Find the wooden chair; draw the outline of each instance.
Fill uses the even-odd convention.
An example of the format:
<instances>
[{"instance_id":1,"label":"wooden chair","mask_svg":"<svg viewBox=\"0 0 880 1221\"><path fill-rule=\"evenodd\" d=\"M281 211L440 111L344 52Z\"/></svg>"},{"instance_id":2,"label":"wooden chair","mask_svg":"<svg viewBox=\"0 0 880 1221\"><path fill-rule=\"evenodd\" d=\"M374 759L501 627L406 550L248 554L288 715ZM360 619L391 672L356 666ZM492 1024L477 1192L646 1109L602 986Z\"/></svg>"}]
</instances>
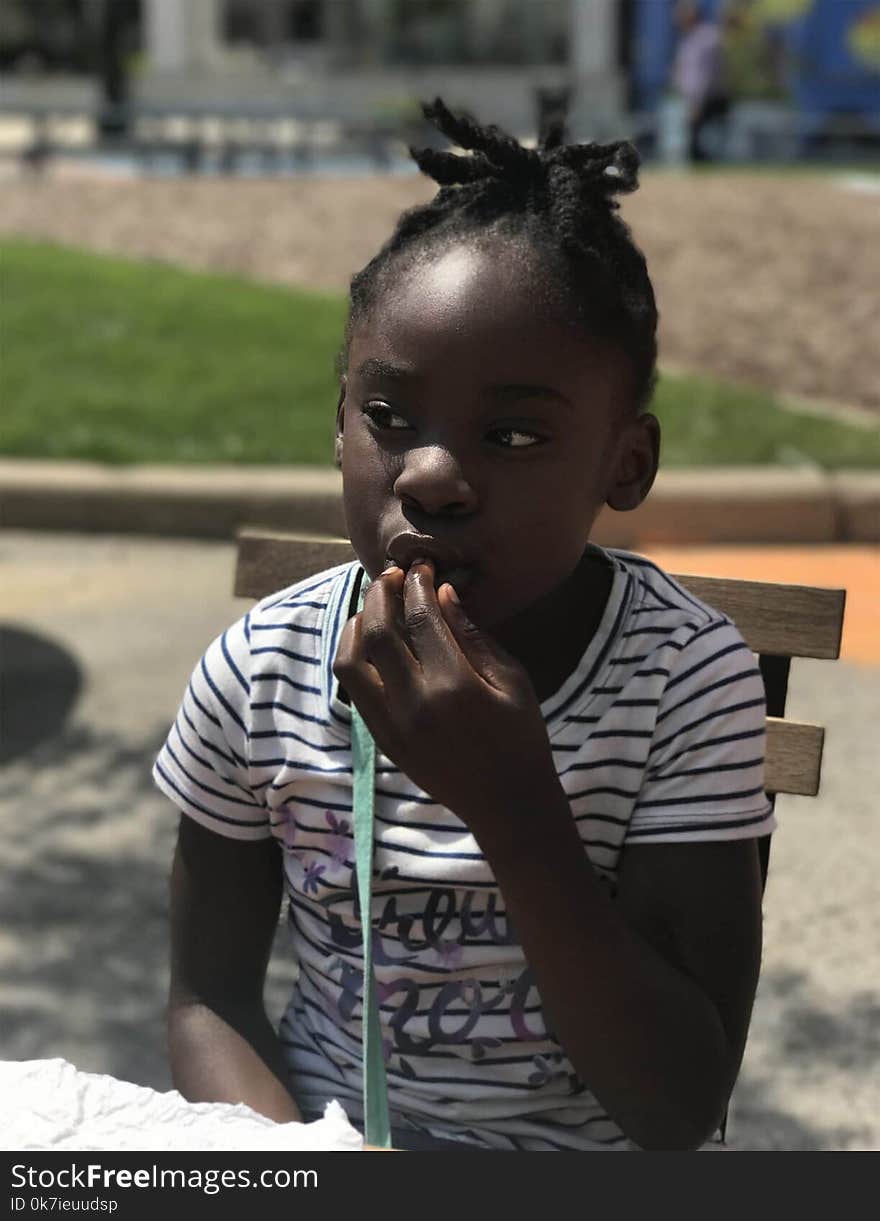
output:
<instances>
[{"instance_id":1,"label":"wooden chair","mask_svg":"<svg viewBox=\"0 0 880 1221\"><path fill-rule=\"evenodd\" d=\"M691 593L726 614L736 625L751 650L757 655L766 693L767 715L765 778L767 794L772 803L778 793L815 796L819 789L825 730L819 725L784 719L791 660L796 657L835 659L839 657L846 592L842 590L681 574L671 574ZM234 594L257 599L323 570L356 558L349 540L307 535L268 534L244 530L239 535ZM769 861L770 835L758 840L763 888L766 883ZM727 1123L726 1115L721 1130L723 1142Z\"/></svg>"}]
</instances>

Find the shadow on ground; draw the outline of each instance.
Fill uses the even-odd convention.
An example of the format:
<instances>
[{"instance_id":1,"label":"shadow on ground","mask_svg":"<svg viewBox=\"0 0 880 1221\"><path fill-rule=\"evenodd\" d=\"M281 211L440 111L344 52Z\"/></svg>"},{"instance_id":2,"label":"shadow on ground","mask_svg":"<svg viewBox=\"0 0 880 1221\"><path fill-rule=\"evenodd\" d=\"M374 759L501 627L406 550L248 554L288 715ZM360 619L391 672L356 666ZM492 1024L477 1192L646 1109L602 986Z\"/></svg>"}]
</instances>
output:
<instances>
[{"instance_id":1,"label":"shadow on ground","mask_svg":"<svg viewBox=\"0 0 880 1221\"><path fill-rule=\"evenodd\" d=\"M733 1148L812 1151L870 1147L874 1134L855 1116L852 1124L830 1123L818 1114L812 1122L786 1112L777 1102L774 1077L784 1078L787 1089L797 1080L807 1086L820 1081L830 1073L844 1072L855 1079L874 1072L880 1056L880 994L867 989L852 996L844 1009L832 1011L811 998L810 981L803 972L778 970L763 974L757 1004L764 1012L761 1020L767 1045L762 1048L762 1066L769 1066L765 1074L746 1067L734 1091L727 1141ZM773 1026L768 1038L767 1026Z\"/></svg>"},{"instance_id":2,"label":"shadow on ground","mask_svg":"<svg viewBox=\"0 0 880 1221\"><path fill-rule=\"evenodd\" d=\"M0 735L0 764L4 764L26 753L39 743L58 734L75 705L82 686L82 672L76 660L66 649L46 637L15 627L0 624L0 687L2 691L2 731Z\"/></svg>"},{"instance_id":3,"label":"shadow on ground","mask_svg":"<svg viewBox=\"0 0 880 1221\"><path fill-rule=\"evenodd\" d=\"M0 803L8 812L7 853L0 899L0 1058L18 1060L63 1057L85 1071L103 1072L158 1089L170 1088L165 1049L164 1012L167 989L168 879L177 823L174 807L152 786L151 765L168 729L164 724L139 745L115 733L74 724L4 769ZM273 968L269 1011L278 1012L278 968Z\"/></svg>"}]
</instances>

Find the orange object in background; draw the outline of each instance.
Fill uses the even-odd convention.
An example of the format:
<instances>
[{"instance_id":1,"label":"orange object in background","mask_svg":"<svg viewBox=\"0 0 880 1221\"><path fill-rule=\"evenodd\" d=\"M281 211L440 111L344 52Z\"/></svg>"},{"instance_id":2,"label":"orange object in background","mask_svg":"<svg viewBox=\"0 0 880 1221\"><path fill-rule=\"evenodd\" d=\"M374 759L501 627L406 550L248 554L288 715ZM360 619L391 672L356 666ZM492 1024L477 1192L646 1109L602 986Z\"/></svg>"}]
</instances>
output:
<instances>
[{"instance_id":1,"label":"orange object in background","mask_svg":"<svg viewBox=\"0 0 880 1221\"><path fill-rule=\"evenodd\" d=\"M843 631L841 658L857 662L880 665L880 548L873 546L847 545L785 546L652 546L639 550L642 554L660 564L666 571L847 589L847 597Z\"/></svg>"}]
</instances>

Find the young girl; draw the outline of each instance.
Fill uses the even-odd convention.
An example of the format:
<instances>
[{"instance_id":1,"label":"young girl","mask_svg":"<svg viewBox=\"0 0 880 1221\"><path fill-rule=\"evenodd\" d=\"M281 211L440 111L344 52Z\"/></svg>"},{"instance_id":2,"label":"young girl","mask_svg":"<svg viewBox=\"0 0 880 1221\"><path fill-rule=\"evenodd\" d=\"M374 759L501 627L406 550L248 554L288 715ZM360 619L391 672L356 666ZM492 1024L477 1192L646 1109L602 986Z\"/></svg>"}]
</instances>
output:
<instances>
[{"instance_id":1,"label":"young girl","mask_svg":"<svg viewBox=\"0 0 880 1221\"><path fill-rule=\"evenodd\" d=\"M315 1117L335 1097L360 1121L362 941L353 870L351 702L377 742L372 947L396 1147L551 1150L699 1148L717 1130L740 1065L760 965L761 921L757 840L775 825L763 790L764 694L753 658L732 624L643 559L586 543L602 504L631 510L647 495L657 467L659 424L646 410L654 381L656 308L643 257L615 212L614 194L635 189L636 153L627 145L564 145L559 125L534 150L434 103L425 113L470 156L426 150L415 159L442 187L433 201L403 215L391 240L353 280L336 427L347 524L359 562L335 568L266 599L212 645L196 669L154 776L183 812L173 875L170 1047L175 1084L191 1100L242 1101L278 1121ZM261 991L284 885L300 974L278 1033L267 1022Z\"/></svg>"}]
</instances>

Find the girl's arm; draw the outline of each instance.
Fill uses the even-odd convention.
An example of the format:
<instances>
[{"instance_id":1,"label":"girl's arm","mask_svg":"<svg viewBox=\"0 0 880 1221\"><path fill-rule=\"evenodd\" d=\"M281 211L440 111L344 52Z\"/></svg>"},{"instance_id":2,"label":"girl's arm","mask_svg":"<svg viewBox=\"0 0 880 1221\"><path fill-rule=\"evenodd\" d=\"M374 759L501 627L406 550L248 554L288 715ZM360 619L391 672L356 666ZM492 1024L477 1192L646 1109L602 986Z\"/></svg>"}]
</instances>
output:
<instances>
[{"instance_id":1,"label":"girl's arm","mask_svg":"<svg viewBox=\"0 0 880 1221\"><path fill-rule=\"evenodd\" d=\"M754 841L628 846L624 849L617 901L612 899L587 857L556 770L534 689L523 668L466 618L445 585L437 598L431 565L414 564L406 575L391 569L369 587L362 613L348 621L334 667L383 751L416 784L469 825L491 865L536 981L550 1025L580 1077L632 1141L646 1148L695 1148L709 1138L721 1120L742 1056L760 960L761 915L758 858Z\"/></svg>"},{"instance_id":2,"label":"girl's arm","mask_svg":"<svg viewBox=\"0 0 880 1221\"><path fill-rule=\"evenodd\" d=\"M281 902L282 870L280 850L274 839L251 842L230 839L206 829L187 816L181 817L171 883L171 979L168 1016L169 1050L174 1085L188 1100L242 1103L278 1122L299 1121L302 1116L288 1089L282 1049L263 1007L263 987Z\"/></svg>"},{"instance_id":3,"label":"girl's arm","mask_svg":"<svg viewBox=\"0 0 880 1221\"><path fill-rule=\"evenodd\" d=\"M617 900L612 900L584 853L564 792L560 786L523 794L517 809L506 806L502 835L491 830L492 819L479 820L486 829L478 837L496 875L513 924L535 976L548 1021L578 1073L625 1133L644 1149L696 1148L710 1138L720 1122L741 1063L759 971L761 946L761 888L756 840L628 846L624 851Z\"/></svg>"}]
</instances>

